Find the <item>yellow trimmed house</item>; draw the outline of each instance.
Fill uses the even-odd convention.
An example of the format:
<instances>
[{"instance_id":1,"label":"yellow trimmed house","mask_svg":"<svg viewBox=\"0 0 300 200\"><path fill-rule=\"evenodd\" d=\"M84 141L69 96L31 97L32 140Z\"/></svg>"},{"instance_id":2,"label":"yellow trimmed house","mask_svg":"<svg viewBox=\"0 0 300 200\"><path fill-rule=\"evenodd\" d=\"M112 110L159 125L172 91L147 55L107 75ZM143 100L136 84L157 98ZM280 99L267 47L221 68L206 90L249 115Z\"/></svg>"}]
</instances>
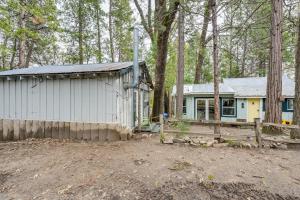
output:
<instances>
[{"instance_id":1,"label":"yellow trimmed house","mask_svg":"<svg viewBox=\"0 0 300 200\"><path fill-rule=\"evenodd\" d=\"M220 106L221 120L232 122L238 121L249 122L253 122L255 118L259 118L263 121L265 114L265 105L267 81L266 77L249 77L247 78L232 78L224 79L220 86ZM186 84L184 87L184 102L183 104L184 118L194 120L214 120L214 91L212 82L207 84ZM293 114L294 87L295 87L294 81L287 76L283 75L283 94L284 100L282 104L282 115L283 123L292 124ZM176 92L176 86L174 86L172 94L175 100ZM174 100L174 111L176 104Z\"/></svg>"}]
</instances>

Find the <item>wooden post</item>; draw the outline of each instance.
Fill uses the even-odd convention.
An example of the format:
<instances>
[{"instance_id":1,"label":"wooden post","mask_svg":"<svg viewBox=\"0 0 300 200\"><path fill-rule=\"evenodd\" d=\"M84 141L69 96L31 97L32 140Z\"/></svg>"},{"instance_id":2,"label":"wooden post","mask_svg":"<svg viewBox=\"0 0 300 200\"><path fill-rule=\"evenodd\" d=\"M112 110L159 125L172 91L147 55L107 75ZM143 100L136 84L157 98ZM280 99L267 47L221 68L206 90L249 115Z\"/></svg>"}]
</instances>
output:
<instances>
[{"instance_id":1,"label":"wooden post","mask_svg":"<svg viewBox=\"0 0 300 200\"><path fill-rule=\"evenodd\" d=\"M255 126L256 142L258 143L258 147L261 148L262 148L262 144L261 133L260 127L261 128L260 118L256 118L255 121Z\"/></svg>"},{"instance_id":2,"label":"wooden post","mask_svg":"<svg viewBox=\"0 0 300 200\"><path fill-rule=\"evenodd\" d=\"M164 124L163 114L160 114L160 134L162 135L164 132L163 128Z\"/></svg>"},{"instance_id":3,"label":"wooden post","mask_svg":"<svg viewBox=\"0 0 300 200\"><path fill-rule=\"evenodd\" d=\"M142 124L141 126L142 121L141 110L141 93L140 84L138 87L138 110L137 108L138 114L138 132L141 132L141 128Z\"/></svg>"}]
</instances>

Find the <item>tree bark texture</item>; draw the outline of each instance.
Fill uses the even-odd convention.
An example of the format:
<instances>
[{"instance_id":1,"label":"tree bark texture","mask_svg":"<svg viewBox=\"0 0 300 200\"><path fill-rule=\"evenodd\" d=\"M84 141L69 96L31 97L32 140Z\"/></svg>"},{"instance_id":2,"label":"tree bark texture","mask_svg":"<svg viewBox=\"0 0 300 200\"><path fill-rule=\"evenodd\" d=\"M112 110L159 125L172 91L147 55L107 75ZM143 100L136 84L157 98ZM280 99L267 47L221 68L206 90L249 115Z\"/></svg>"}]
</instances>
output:
<instances>
[{"instance_id":1,"label":"tree bark texture","mask_svg":"<svg viewBox=\"0 0 300 200\"><path fill-rule=\"evenodd\" d=\"M178 53L177 70L176 97L176 117L177 119L181 119L182 118L183 110L184 82L184 48L185 44L184 33L184 10L181 8L179 8L178 23Z\"/></svg>"},{"instance_id":2,"label":"tree bark texture","mask_svg":"<svg viewBox=\"0 0 300 200\"><path fill-rule=\"evenodd\" d=\"M270 64L268 72L267 85L266 113L266 117L265 118L266 122L272 123L276 123L280 124L282 121L282 51L281 53L282 45L282 33L283 11L283 4L282 0L271 0L272 8L272 14L271 35L271 39L270 60Z\"/></svg>"},{"instance_id":3,"label":"tree bark texture","mask_svg":"<svg viewBox=\"0 0 300 200\"><path fill-rule=\"evenodd\" d=\"M11 58L10 63L10 69L13 69L14 68L14 64L16 55L17 47L17 38L15 38L14 41L13 45L13 49Z\"/></svg>"},{"instance_id":4,"label":"tree bark texture","mask_svg":"<svg viewBox=\"0 0 300 200\"><path fill-rule=\"evenodd\" d=\"M17 68L24 68L25 66L25 53L26 37L24 31L26 25L25 16L25 11L22 7L19 16L19 29L21 29L22 30L20 35L19 38L19 44L18 48L19 54L19 61L17 65Z\"/></svg>"},{"instance_id":5,"label":"tree bark texture","mask_svg":"<svg viewBox=\"0 0 300 200\"><path fill-rule=\"evenodd\" d=\"M168 41L171 27L174 21L178 8L179 4L179 0L172 1L172 3L167 11L166 0L159 0L161 1L155 0L155 14L156 24L158 23L165 28L156 28L157 34L157 39L156 43L157 47L157 52L155 70L155 74L154 97L153 104L152 117L153 121L159 121L159 114L163 113L163 109L165 81L165 73L167 57L168 47Z\"/></svg>"},{"instance_id":6,"label":"tree bark texture","mask_svg":"<svg viewBox=\"0 0 300 200\"><path fill-rule=\"evenodd\" d=\"M109 35L110 47L111 61L114 62L115 62L115 57L114 59L115 55L114 50L113 35L113 29L112 14L112 6L113 2L112 1L114 0L110 0L109 3L109 15L108 13L109 17L108 15L109 19Z\"/></svg>"},{"instance_id":7,"label":"tree bark texture","mask_svg":"<svg viewBox=\"0 0 300 200\"><path fill-rule=\"evenodd\" d=\"M102 63L102 56L101 39L101 35L100 18L100 9L99 2L97 1L95 2L96 6L95 4L96 12L96 17L97 33L97 46L98 50L97 55L97 61L98 63Z\"/></svg>"},{"instance_id":8,"label":"tree bark texture","mask_svg":"<svg viewBox=\"0 0 300 200\"><path fill-rule=\"evenodd\" d=\"M78 40L79 38L78 44L79 42L79 64L83 64L83 59L84 61L83 54L83 16L84 18L83 13L83 3L82 1L84 0L79 0L78 13L78 24L79 22L78 26L79 36Z\"/></svg>"},{"instance_id":9,"label":"tree bark texture","mask_svg":"<svg viewBox=\"0 0 300 200\"><path fill-rule=\"evenodd\" d=\"M25 66L26 68L29 67L31 59L34 46L34 42L32 41L31 41L28 46L27 48L28 50L27 49L26 61Z\"/></svg>"},{"instance_id":10,"label":"tree bark texture","mask_svg":"<svg viewBox=\"0 0 300 200\"><path fill-rule=\"evenodd\" d=\"M218 44L218 40L217 13L217 5L216 0L212 0L212 4L211 6L212 12L212 16L213 36L213 58L214 78L214 113L214 118L216 121L220 121L220 109L219 92L220 76L219 63L218 59L219 53ZM220 125L221 124L217 123L214 128L214 134L220 134Z\"/></svg>"},{"instance_id":11,"label":"tree bark texture","mask_svg":"<svg viewBox=\"0 0 300 200\"><path fill-rule=\"evenodd\" d=\"M211 7L210 9L211 1L213 0L207 0L206 6L205 7L204 18L201 35L200 38L199 49L198 53L196 66L195 69L195 73L194 84L199 84L201 80L201 76L202 68L204 60L205 55L206 43L206 39L208 26L210 19Z\"/></svg>"},{"instance_id":12,"label":"tree bark texture","mask_svg":"<svg viewBox=\"0 0 300 200\"><path fill-rule=\"evenodd\" d=\"M295 63L295 91L294 108L293 123L300 126L300 12L299 10L298 19L298 25L297 30L298 28L298 37L296 50ZM299 129L297 130L293 130L291 133L292 138L299 138L300 140L300 131Z\"/></svg>"}]
</instances>

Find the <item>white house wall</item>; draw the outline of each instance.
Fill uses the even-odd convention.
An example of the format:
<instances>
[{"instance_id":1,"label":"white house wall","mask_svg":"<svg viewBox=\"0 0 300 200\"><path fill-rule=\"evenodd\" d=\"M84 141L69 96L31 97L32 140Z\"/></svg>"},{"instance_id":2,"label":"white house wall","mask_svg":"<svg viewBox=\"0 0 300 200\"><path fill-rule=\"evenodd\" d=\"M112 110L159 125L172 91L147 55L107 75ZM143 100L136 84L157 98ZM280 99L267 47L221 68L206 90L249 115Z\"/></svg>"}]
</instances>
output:
<instances>
[{"instance_id":1,"label":"white house wall","mask_svg":"<svg viewBox=\"0 0 300 200\"><path fill-rule=\"evenodd\" d=\"M123 81L130 82L130 72L121 77L117 74L112 76L106 75L102 75L96 78L76 79L64 78L66 79L57 79L53 80L49 79L28 78L21 80L12 80L0 79L0 119L40 120L51 121L86 122L119 123L123 125L131 126L133 117L131 116L132 100L132 89L123 90Z\"/></svg>"}]
</instances>

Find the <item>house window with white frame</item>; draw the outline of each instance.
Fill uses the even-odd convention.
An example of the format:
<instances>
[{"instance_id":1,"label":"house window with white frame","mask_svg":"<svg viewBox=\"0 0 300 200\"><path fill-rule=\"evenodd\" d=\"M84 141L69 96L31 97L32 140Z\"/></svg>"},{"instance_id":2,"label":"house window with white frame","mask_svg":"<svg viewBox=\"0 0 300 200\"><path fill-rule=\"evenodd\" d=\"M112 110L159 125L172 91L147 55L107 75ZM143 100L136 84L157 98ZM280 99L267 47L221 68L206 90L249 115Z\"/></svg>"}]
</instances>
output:
<instances>
[{"instance_id":1,"label":"house window with white frame","mask_svg":"<svg viewBox=\"0 0 300 200\"><path fill-rule=\"evenodd\" d=\"M293 99L287 99L287 110L290 111L294 110L294 108L293 103L294 103Z\"/></svg>"},{"instance_id":2,"label":"house window with white frame","mask_svg":"<svg viewBox=\"0 0 300 200\"><path fill-rule=\"evenodd\" d=\"M229 117L234 117L236 114L236 107L235 103L236 103L235 99L222 99L222 116Z\"/></svg>"}]
</instances>

